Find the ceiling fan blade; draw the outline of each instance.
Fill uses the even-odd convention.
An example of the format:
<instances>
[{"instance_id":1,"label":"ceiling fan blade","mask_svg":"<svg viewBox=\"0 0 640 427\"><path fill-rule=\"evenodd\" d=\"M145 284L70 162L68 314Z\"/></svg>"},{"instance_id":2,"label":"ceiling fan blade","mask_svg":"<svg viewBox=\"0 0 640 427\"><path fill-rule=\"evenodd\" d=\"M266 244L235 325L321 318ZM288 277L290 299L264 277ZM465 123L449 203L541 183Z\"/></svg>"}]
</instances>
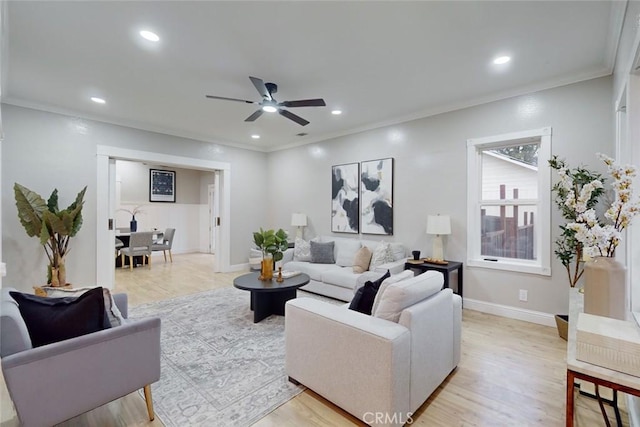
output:
<instances>
[{"instance_id":1,"label":"ceiling fan blade","mask_svg":"<svg viewBox=\"0 0 640 427\"><path fill-rule=\"evenodd\" d=\"M265 84L263 80L259 78L253 77L249 76L251 77L249 77L255 87L262 97L269 100L273 100L271 95L267 89Z\"/></svg>"},{"instance_id":2,"label":"ceiling fan blade","mask_svg":"<svg viewBox=\"0 0 640 427\"><path fill-rule=\"evenodd\" d=\"M216 99L224 100L242 102L252 104L258 104L258 102L246 100L239 99L233 98L224 97L209 95L204 95L207 97L205 98Z\"/></svg>"},{"instance_id":3,"label":"ceiling fan blade","mask_svg":"<svg viewBox=\"0 0 640 427\"><path fill-rule=\"evenodd\" d=\"M309 99L305 100L285 101L279 104L280 106L292 108L293 107L315 107L326 106L325 100L321 99Z\"/></svg>"},{"instance_id":4,"label":"ceiling fan blade","mask_svg":"<svg viewBox=\"0 0 640 427\"><path fill-rule=\"evenodd\" d=\"M286 110L279 109L281 110L278 111L280 115L281 115L303 126L305 126L310 123L309 122L301 117L294 114Z\"/></svg>"},{"instance_id":5,"label":"ceiling fan blade","mask_svg":"<svg viewBox=\"0 0 640 427\"><path fill-rule=\"evenodd\" d=\"M255 112L245 119L245 122L250 122L254 121L258 118L263 114L263 110L261 109L259 109L255 111Z\"/></svg>"}]
</instances>

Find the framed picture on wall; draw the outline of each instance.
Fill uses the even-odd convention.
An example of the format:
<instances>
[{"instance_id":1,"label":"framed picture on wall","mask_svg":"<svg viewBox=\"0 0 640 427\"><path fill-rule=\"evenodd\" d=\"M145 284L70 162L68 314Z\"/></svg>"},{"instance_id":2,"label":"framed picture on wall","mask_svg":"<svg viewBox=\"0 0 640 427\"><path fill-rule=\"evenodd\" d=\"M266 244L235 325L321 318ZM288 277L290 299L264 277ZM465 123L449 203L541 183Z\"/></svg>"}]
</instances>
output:
<instances>
[{"instance_id":1,"label":"framed picture on wall","mask_svg":"<svg viewBox=\"0 0 640 427\"><path fill-rule=\"evenodd\" d=\"M365 234L393 235L393 174L394 158L381 159L361 162L360 196L361 216L360 214L361 232Z\"/></svg>"},{"instance_id":2,"label":"framed picture on wall","mask_svg":"<svg viewBox=\"0 0 640 427\"><path fill-rule=\"evenodd\" d=\"M332 166L332 190L331 213L331 232L351 233L355 234L359 233L359 163L347 164Z\"/></svg>"},{"instance_id":3,"label":"framed picture on wall","mask_svg":"<svg viewBox=\"0 0 640 427\"><path fill-rule=\"evenodd\" d=\"M171 171L154 169L150 169L150 178L149 201L152 202L167 202L176 203L176 171Z\"/></svg>"}]
</instances>

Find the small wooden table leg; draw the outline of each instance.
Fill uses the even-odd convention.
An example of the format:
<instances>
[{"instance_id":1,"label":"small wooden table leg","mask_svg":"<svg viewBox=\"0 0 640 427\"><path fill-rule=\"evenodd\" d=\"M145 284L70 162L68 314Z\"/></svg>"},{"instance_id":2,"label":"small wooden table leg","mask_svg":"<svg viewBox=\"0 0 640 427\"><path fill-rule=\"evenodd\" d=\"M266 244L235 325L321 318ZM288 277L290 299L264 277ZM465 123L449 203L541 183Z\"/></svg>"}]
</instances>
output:
<instances>
[{"instance_id":1,"label":"small wooden table leg","mask_svg":"<svg viewBox=\"0 0 640 427\"><path fill-rule=\"evenodd\" d=\"M566 427L573 427L574 415L574 396L575 378L574 374L571 370L567 370L567 375L566 398Z\"/></svg>"}]
</instances>

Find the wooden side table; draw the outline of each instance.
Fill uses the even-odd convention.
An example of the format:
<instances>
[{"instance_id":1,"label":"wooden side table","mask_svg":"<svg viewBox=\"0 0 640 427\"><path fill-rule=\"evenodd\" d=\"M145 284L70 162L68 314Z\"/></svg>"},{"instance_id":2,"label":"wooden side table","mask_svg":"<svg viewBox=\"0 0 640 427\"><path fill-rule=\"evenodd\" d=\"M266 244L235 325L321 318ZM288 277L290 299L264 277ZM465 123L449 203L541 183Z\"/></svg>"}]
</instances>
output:
<instances>
[{"instance_id":1,"label":"wooden side table","mask_svg":"<svg viewBox=\"0 0 640 427\"><path fill-rule=\"evenodd\" d=\"M419 263L405 262L405 269L417 269L423 272L433 270L443 273L444 277L444 281L443 288L449 288L449 277L451 272L457 270L458 275L457 288L457 292L462 299L463 295L463 263L456 261L447 261L447 265L439 264L435 264L427 262Z\"/></svg>"}]
</instances>

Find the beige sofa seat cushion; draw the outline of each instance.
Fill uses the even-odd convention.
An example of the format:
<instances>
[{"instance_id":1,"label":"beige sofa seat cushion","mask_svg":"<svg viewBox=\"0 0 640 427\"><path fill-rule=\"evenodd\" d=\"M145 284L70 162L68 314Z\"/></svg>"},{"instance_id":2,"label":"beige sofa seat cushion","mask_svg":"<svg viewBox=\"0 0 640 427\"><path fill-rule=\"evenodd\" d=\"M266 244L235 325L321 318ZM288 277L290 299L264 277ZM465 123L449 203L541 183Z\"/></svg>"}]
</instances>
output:
<instances>
[{"instance_id":1,"label":"beige sofa seat cushion","mask_svg":"<svg viewBox=\"0 0 640 427\"><path fill-rule=\"evenodd\" d=\"M372 312L372 316L396 322L398 322L402 310L423 300L441 290L444 282L444 277L441 272L432 271L428 271L417 276L388 285L381 295L376 310Z\"/></svg>"},{"instance_id":2,"label":"beige sofa seat cushion","mask_svg":"<svg viewBox=\"0 0 640 427\"><path fill-rule=\"evenodd\" d=\"M372 254L371 250L367 247L363 245L356 253L353 260L353 273L363 273L369 269L369 265L371 260Z\"/></svg>"}]
</instances>

